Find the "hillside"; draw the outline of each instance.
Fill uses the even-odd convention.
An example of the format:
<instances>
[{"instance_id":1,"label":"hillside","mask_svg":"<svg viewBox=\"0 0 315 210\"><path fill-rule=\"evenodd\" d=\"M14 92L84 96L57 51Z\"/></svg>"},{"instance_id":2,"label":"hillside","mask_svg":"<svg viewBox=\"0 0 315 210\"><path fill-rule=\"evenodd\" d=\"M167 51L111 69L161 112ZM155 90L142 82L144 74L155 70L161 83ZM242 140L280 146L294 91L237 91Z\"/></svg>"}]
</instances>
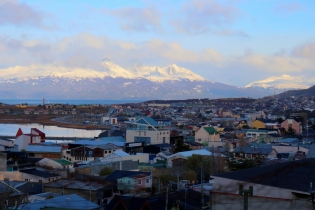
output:
<instances>
[{"instance_id":1,"label":"hillside","mask_svg":"<svg viewBox=\"0 0 315 210\"><path fill-rule=\"evenodd\" d=\"M292 90L286 91L277 95L278 98L281 98L293 96L297 97L302 96L308 97L315 96L315 85L307 89L297 90Z\"/></svg>"}]
</instances>

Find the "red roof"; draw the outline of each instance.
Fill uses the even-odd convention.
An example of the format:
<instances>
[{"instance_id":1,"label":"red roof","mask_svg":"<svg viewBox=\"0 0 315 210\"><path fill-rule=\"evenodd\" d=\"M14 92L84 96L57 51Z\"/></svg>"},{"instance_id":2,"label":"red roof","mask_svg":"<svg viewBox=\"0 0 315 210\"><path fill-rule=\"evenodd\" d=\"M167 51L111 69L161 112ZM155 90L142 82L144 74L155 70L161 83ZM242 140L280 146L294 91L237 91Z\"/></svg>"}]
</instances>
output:
<instances>
[{"instance_id":1,"label":"red roof","mask_svg":"<svg viewBox=\"0 0 315 210\"><path fill-rule=\"evenodd\" d=\"M38 129L36 128L31 128L31 130L33 130L39 134L46 134L44 133Z\"/></svg>"},{"instance_id":2,"label":"red roof","mask_svg":"<svg viewBox=\"0 0 315 210\"><path fill-rule=\"evenodd\" d=\"M16 134L15 138L17 138L22 135L23 135L23 133L20 127Z\"/></svg>"}]
</instances>

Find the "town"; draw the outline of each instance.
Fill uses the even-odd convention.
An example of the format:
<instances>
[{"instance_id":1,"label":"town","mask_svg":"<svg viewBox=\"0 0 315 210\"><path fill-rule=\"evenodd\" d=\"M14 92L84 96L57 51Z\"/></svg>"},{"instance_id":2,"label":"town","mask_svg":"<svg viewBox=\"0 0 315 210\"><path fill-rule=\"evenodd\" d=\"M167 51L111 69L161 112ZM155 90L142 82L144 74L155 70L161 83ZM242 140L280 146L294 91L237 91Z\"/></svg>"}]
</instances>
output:
<instances>
[{"instance_id":1,"label":"town","mask_svg":"<svg viewBox=\"0 0 315 210\"><path fill-rule=\"evenodd\" d=\"M110 105L94 104L89 105L47 104L43 98L42 104L36 105L21 104L11 105L0 103L0 123L36 123L77 129L100 130L99 135L92 138L47 136L42 130L33 127L29 130L17 129L12 136L0 134L0 190L0 209L129 209L214 209L314 209L315 179L315 97L282 97L271 96L258 99L244 98L169 100L153 100L140 103L131 103Z\"/></svg>"}]
</instances>

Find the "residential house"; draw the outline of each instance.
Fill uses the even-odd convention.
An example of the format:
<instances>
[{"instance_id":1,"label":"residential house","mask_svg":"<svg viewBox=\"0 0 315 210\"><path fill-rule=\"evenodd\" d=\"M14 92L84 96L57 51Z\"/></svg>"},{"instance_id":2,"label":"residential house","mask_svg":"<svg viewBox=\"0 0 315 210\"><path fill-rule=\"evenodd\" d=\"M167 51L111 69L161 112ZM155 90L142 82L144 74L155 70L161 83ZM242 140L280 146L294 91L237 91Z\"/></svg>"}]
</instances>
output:
<instances>
[{"instance_id":1,"label":"residential house","mask_svg":"<svg viewBox=\"0 0 315 210\"><path fill-rule=\"evenodd\" d=\"M14 141L12 140L1 138L0 141L0 151L18 151L18 146L14 144Z\"/></svg>"},{"instance_id":2,"label":"residential house","mask_svg":"<svg viewBox=\"0 0 315 210\"><path fill-rule=\"evenodd\" d=\"M86 146L81 146L74 148L71 149L70 155L71 155L70 159L73 161L88 161L95 160L101 158L103 158L111 154L116 151L122 151L122 149L121 148L111 144L109 144L105 142L100 142L94 141L95 145L94 146L90 145Z\"/></svg>"},{"instance_id":3,"label":"residential house","mask_svg":"<svg viewBox=\"0 0 315 210\"><path fill-rule=\"evenodd\" d=\"M43 136L44 138L45 134L41 132L42 133L36 132L38 131L37 129L35 130L31 129L31 133L29 134L23 134L23 133L20 127L18 131L17 130L16 138L14 142L18 147L18 148L19 151L27 149L26 148L29 144L33 144L40 143L44 141Z\"/></svg>"},{"instance_id":4,"label":"residential house","mask_svg":"<svg viewBox=\"0 0 315 210\"><path fill-rule=\"evenodd\" d=\"M278 134L262 134L257 137L257 141L263 143L268 143L283 139L283 137Z\"/></svg>"},{"instance_id":5,"label":"residential house","mask_svg":"<svg viewBox=\"0 0 315 210\"><path fill-rule=\"evenodd\" d=\"M61 159L62 157L62 151L63 149L61 145L54 145L36 144L31 144L27 146L25 150L28 155L28 157L33 158L44 158L57 159Z\"/></svg>"},{"instance_id":6,"label":"residential house","mask_svg":"<svg viewBox=\"0 0 315 210\"><path fill-rule=\"evenodd\" d=\"M241 189L245 189L247 190L252 186L253 197L272 198L277 202L283 200L300 201L304 199L309 203L311 196L310 192L314 192L314 187L311 183L315 183L315 158L303 159L305 160L292 161L247 169L210 176L214 178L214 182L212 192L217 193L221 193L233 195L238 195ZM301 208L305 210L310 208ZM291 209L290 207L285 209Z\"/></svg>"},{"instance_id":7,"label":"residential house","mask_svg":"<svg viewBox=\"0 0 315 210\"><path fill-rule=\"evenodd\" d=\"M266 147L247 146L242 146L235 148L233 151L233 155L236 157L244 156L248 158L252 159L256 157L272 158L276 158L277 156L277 151L270 146Z\"/></svg>"},{"instance_id":8,"label":"residential house","mask_svg":"<svg viewBox=\"0 0 315 210\"><path fill-rule=\"evenodd\" d=\"M246 131L246 137L251 138L251 142L252 141L258 140L257 139L260 135L267 134L278 134L278 131L276 130L267 130L253 129L249 129L247 130Z\"/></svg>"},{"instance_id":9,"label":"residential house","mask_svg":"<svg viewBox=\"0 0 315 210\"><path fill-rule=\"evenodd\" d=\"M126 121L125 123L127 124L126 131L126 141L129 142L143 142L147 144L153 144L170 143L170 131L168 126L166 125L157 123L156 121L149 117L139 117L134 121Z\"/></svg>"},{"instance_id":10,"label":"residential house","mask_svg":"<svg viewBox=\"0 0 315 210\"><path fill-rule=\"evenodd\" d=\"M120 178L117 179L117 189L122 191L126 193L129 193L132 189L132 191L143 190L147 189L152 187L152 176L150 173L149 175L146 173L138 173L140 174L128 176Z\"/></svg>"},{"instance_id":11,"label":"residential house","mask_svg":"<svg viewBox=\"0 0 315 210\"><path fill-rule=\"evenodd\" d=\"M27 202L27 193L24 193L13 187L9 184L7 180L1 181L0 179L0 208L3 209L12 209L18 205Z\"/></svg>"},{"instance_id":12,"label":"residential house","mask_svg":"<svg viewBox=\"0 0 315 210\"><path fill-rule=\"evenodd\" d=\"M255 119L252 123L252 127L256 129L262 129L267 128L267 127L267 123L269 127L268 128L270 128L271 124L278 125L274 120L267 119L263 118L259 118Z\"/></svg>"},{"instance_id":13,"label":"residential house","mask_svg":"<svg viewBox=\"0 0 315 210\"><path fill-rule=\"evenodd\" d=\"M82 197L82 198L87 199L96 204L102 207L108 202L104 199L112 196L112 187L107 183L103 183L99 182L82 180L72 179L59 179L44 185L44 190L45 192L49 192L67 195L75 194ZM76 200L73 201L76 202Z\"/></svg>"},{"instance_id":14,"label":"residential house","mask_svg":"<svg viewBox=\"0 0 315 210\"><path fill-rule=\"evenodd\" d=\"M2 171L0 175L0 179L5 179L21 181L38 182L47 183L51 181L56 180L61 178L60 175L51 173L43 170L40 170L36 168L30 168L26 169L22 169L18 171Z\"/></svg>"},{"instance_id":15,"label":"residential house","mask_svg":"<svg viewBox=\"0 0 315 210\"><path fill-rule=\"evenodd\" d=\"M302 126L300 121L296 119L287 119L281 123L281 127L285 128L286 131L290 130L288 129L290 128L294 129L295 133L295 134L300 135L302 134Z\"/></svg>"},{"instance_id":16,"label":"residential house","mask_svg":"<svg viewBox=\"0 0 315 210\"><path fill-rule=\"evenodd\" d=\"M211 127L205 126L203 127L202 127L198 130L195 133L195 142L201 143L206 145L210 142L214 141L218 141L220 140L220 136L218 131L215 128Z\"/></svg>"}]
</instances>

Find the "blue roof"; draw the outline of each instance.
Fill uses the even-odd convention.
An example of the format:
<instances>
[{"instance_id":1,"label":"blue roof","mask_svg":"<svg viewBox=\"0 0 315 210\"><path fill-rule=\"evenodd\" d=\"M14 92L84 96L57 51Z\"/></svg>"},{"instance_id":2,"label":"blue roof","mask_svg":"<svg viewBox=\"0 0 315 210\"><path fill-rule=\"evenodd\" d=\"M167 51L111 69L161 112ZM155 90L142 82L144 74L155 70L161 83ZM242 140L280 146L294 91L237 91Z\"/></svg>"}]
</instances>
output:
<instances>
[{"instance_id":1,"label":"blue roof","mask_svg":"<svg viewBox=\"0 0 315 210\"><path fill-rule=\"evenodd\" d=\"M97 138L100 140L104 142L104 141L107 142L126 142L126 138L125 140L122 136L112 136L110 137L105 137Z\"/></svg>"},{"instance_id":2,"label":"blue roof","mask_svg":"<svg viewBox=\"0 0 315 210\"><path fill-rule=\"evenodd\" d=\"M156 122L153 118L149 117L139 117L138 119L137 117L134 123L141 124L150 125L155 127L162 126L163 126L163 125Z\"/></svg>"},{"instance_id":3,"label":"blue roof","mask_svg":"<svg viewBox=\"0 0 315 210\"><path fill-rule=\"evenodd\" d=\"M86 209L90 210L99 209L99 206L75 194L70 194L72 195L67 195L59 197L52 198L46 200L36 201L32 203L25 204L21 204L18 209L27 209L38 210L46 208L54 208L63 209L61 208L68 209L79 209L81 210Z\"/></svg>"},{"instance_id":4,"label":"blue roof","mask_svg":"<svg viewBox=\"0 0 315 210\"><path fill-rule=\"evenodd\" d=\"M51 153L60 153L62 149L62 146L60 145L45 145L37 144L39 145L33 144L31 144L26 147L26 152L32 152L37 153L35 152L46 153L44 152Z\"/></svg>"},{"instance_id":5,"label":"blue roof","mask_svg":"<svg viewBox=\"0 0 315 210\"><path fill-rule=\"evenodd\" d=\"M126 141L123 137L117 136L119 137L115 136L117 137L106 137L98 138L98 140L79 140L72 143L70 144L76 144L80 145L93 146L105 145L109 143L114 144L114 145L119 144L116 146L124 146L124 144Z\"/></svg>"}]
</instances>

